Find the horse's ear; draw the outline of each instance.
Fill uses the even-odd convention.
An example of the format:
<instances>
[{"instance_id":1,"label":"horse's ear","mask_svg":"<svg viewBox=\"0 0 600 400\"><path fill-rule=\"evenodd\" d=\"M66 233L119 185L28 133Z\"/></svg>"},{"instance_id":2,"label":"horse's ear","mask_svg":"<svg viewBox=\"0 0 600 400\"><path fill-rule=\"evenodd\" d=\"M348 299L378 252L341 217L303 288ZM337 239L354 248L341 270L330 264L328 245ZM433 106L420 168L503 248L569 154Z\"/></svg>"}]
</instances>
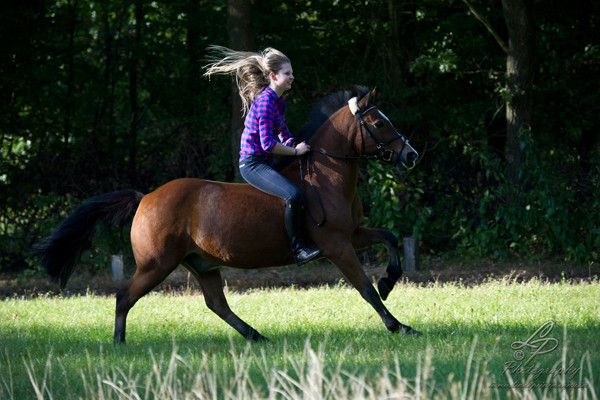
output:
<instances>
[{"instance_id":1,"label":"horse's ear","mask_svg":"<svg viewBox=\"0 0 600 400\"><path fill-rule=\"evenodd\" d=\"M374 100L377 88L375 87L368 93L368 97L367 104L370 105L374 102Z\"/></svg>"},{"instance_id":2,"label":"horse's ear","mask_svg":"<svg viewBox=\"0 0 600 400\"><path fill-rule=\"evenodd\" d=\"M361 100L360 103L362 109L367 108L371 105L372 105L376 92L376 88L374 88L368 92Z\"/></svg>"}]
</instances>

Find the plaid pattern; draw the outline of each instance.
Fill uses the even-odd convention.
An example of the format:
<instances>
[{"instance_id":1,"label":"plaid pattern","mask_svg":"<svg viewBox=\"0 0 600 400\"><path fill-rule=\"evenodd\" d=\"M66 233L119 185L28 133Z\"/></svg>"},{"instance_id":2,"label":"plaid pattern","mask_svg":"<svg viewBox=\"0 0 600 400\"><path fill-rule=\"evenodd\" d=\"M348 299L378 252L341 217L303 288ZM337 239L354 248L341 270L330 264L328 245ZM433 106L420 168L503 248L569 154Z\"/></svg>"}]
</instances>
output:
<instances>
[{"instance_id":1,"label":"plaid pattern","mask_svg":"<svg viewBox=\"0 0 600 400\"><path fill-rule=\"evenodd\" d=\"M275 146L277 142L275 136L276 134L283 145L293 145L294 139L290 133L284 116L286 107L286 103L283 97L278 98L276 92L268 87L253 101L244 123L245 128L241 136L240 156L239 160L240 162L250 156L268 156L272 164L273 156L271 151Z\"/></svg>"}]
</instances>

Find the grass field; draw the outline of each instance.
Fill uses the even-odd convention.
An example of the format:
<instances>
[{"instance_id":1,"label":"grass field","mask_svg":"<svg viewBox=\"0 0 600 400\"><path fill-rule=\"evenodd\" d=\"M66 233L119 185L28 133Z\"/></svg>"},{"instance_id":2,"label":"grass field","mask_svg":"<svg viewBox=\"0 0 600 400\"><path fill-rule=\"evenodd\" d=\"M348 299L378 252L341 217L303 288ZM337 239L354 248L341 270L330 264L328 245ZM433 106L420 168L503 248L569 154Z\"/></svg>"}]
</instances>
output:
<instances>
[{"instance_id":1,"label":"grass field","mask_svg":"<svg viewBox=\"0 0 600 400\"><path fill-rule=\"evenodd\" d=\"M521 285L504 280L469 287L458 285L398 285L385 304L399 320L423 332L420 338L389 334L375 313L354 290L344 285L327 288L254 290L228 293L229 304L238 315L271 340L267 343L249 343L205 307L201 294L149 294L133 308L128 319L127 346L112 346L114 297L87 295L72 297L49 296L8 298L0 303L0 399L222 399L270 399L521 398L566 398L597 399L600 386L600 282L579 284L530 282ZM518 344L528 343L530 347L514 348Z\"/></svg>"}]
</instances>

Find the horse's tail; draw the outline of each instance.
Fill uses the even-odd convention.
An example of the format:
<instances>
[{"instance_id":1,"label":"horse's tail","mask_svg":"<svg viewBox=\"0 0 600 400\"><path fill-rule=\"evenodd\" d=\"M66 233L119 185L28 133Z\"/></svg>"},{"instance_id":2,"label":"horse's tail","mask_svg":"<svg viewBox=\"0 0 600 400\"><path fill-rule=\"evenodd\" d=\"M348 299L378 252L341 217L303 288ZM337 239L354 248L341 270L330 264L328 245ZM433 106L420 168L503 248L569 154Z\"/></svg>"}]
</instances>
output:
<instances>
[{"instance_id":1,"label":"horse's tail","mask_svg":"<svg viewBox=\"0 0 600 400\"><path fill-rule=\"evenodd\" d=\"M91 242L96 224L102 220L113 225L123 224L129 220L135 213L139 204L145 194L132 190L124 190L103 194L92 198L78 208L70 215L47 237L36 246L35 253L44 268L54 281L60 282L60 287L64 288L76 265L82 252L91 247Z\"/></svg>"}]
</instances>

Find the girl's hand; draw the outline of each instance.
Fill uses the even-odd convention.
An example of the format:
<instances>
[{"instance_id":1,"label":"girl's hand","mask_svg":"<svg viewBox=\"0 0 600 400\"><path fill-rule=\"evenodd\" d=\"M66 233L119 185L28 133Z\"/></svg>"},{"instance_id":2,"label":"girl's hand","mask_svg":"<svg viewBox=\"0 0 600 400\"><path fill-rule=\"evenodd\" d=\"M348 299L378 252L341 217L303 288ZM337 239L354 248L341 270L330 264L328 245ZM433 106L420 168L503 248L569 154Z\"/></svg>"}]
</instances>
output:
<instances>
[{"instance_id":1,"label":"girl's hand","mask_svg":"<svg viewBox=\"0 0 600 400\"><path fill-rule=\"evenodd\" d=\"M310 145L309 145L304 142L300 142L295 148L298 156L303 155L309 152L310 152Z\"/></svg>"}]
</instances>

